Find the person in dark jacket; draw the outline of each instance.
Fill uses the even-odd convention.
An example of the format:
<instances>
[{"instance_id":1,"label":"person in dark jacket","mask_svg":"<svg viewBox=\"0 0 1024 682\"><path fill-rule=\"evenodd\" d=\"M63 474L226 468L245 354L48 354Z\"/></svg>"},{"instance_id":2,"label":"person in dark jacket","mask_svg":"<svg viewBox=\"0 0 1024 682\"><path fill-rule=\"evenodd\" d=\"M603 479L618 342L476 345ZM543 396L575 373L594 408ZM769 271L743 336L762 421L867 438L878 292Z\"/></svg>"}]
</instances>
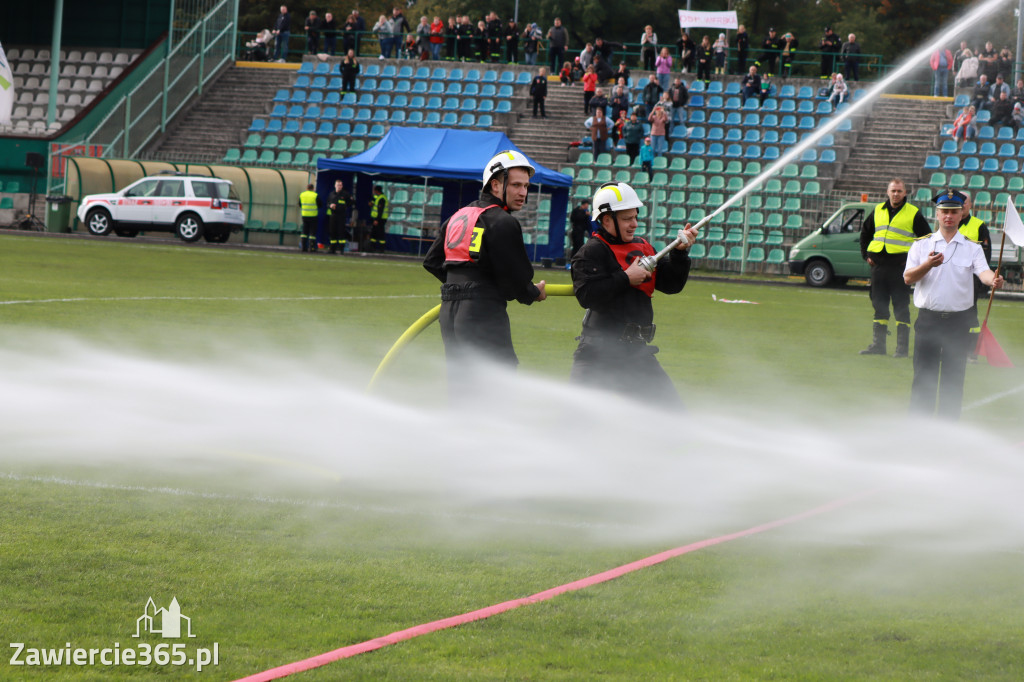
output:
<instances>
[{"instance_id":1,"label":"person in dark jacket","mask_svg":"<svg viewBox=\"0 0 1024 682\"><path fill-rule=\"evenodd\" d=\"M340 66L342 77L342 92L355 92L360 66L356 57L354 49L349 49L341 61Z\"/></svg>"},{"instance_id":2,"label":"person in dark jacket","mask_svg":"<svg viewBox=\"0 0 1024 682\"><path fill-rule=\"evenodd\" d=\"M755 63L758 67L763 67L767 76L770 77L779 72L776 69L777 62L782 48L782 42L778 36L775 28L769 28L768 33L765 39L762 43L762 52L758 57Z\"/></svg>"},{"instance_id":3,"label":"person in dark jacket","mask_svg":"<svg viewBox=\"0 0 1024 682\"><path fill-rule=\"evenodd\" d=\"M821 59L820 70L820 79L828 79L835 70L835 65L836 55L840 52L842 41L833 31L831 27L826 27L824 34L820 42Z\"/></svg>"},{"instance_id":4,"label":"person in dark jacket","mask_svg":"<svg viewBox=\"0 0 1024 682\"><path fill-rule=\"evenodd\" d=\"M644 128L643 124L638 118L635 108L630 114L628 122L623 126L622 133L622 139L626 148L626 152L629 156L630 160L630 167L634 164L636 158L640 153L640 147L644 137Z\"/></svg>"},{"instance_id":5,"label":"person in dark jacket","mask_svg":"<svg viewBox=\"0 0 1024 682\"><path fill-rule=\"evenodd\" d=\"M743 74L746 72L746 63L749 51L749 35L746 30L744 25L739 25L735 37L737 61L736 73Z\"/></svg>"},{"instance_id":6,"label":"person in dark jacket","mask_svg":"<svg viewBox=\"0 0 1024 682\"><path fill-rule=\"evenodd\" d=\"M344 181L339 177L335 182L334 189L329 195L327 201L327 212L329 223L330 243L329 254L344 253L350 236L348 229L348 219L352 204L352 196L344 187Z\"/></svg>"},{"instance_id":7,"label":"person in dark jacket","mask_svg":"<svg viewBox=\"0 0 1024 682\"><path fill-rule=\"evenodd\" d=\"M589 199L583 199L578 206L574 208L570 214L571 235L571 256L575 256L585 242L590 233L591 227L590 202Z\"/></svg>"},{"instance_id":8,"label":"person in dark jacket","mask_svg":"<svg viewBox=\"0 0 1024 682\"><path fill-rule=\"evenodd\" d=\"M871 267L870 298L873 308L873 341L867 348L861 351L862 355L886 355L890 301L896 322L897 346L894 357L906 358L908 354L910 327L910 286L904 283L903 275L910 247L915 238L931 234L931 228L921 212L907 201L907 189L902 179L894 178L888 184L886 201L877 205L864 221L860 238L862 256Z\"/></svg>"},{"instance_id":9,"label":"person in dark jacket","mask_svg":"<svg viewBox=\"0 0 1024 682\"><path fill-rule=\"evenodd\" d=\"M533 118L537 117L538 106L539 108L541 117L546 117L544 101L547 95L547 67L541 67L537 75L532 81L530 87L530 93L533 103Z\"/></svg>"},{"instance_id":10,"label":"person in dark jacket","mask_svg":"<svg viewBox=\"0 0 1024 682\"><path fill-rule=\"evenodd\" d=\"M652 297L655 290L667 294L679 293L686 284L691 264L688 252L698 233L689 224L679 232L680 244L657 263L653 272L639 262L639 258L655 255L654 248L644 238L636 237L638 209L643 205L635 191L627 183L609 183L598 189L594 196L591 214L597 229L573 258L571 266L574 293L579 303L586 310L570 376L570 382L602 388L669 407L681 405L677 391L655 357L659 349L651 344L654 334Z\"/></svg>"},{"instance_id":11,"label":"person in dark jacket","mask_svg":"<svg viewBox=\"0 0 1024 682\"><path fill-rule=\"evenodd\" d=\"M286 61L288 54L288 46L290 35L291 17L286 5L280 6L280 13L277 18L272 32L275 37L274 61Z\"/></svg>"},{"instance_id":12,"label":"person in dark jacket","mask_svg":"<svg viewBox=\"0 0 1024 682\"><path fill-rule=\"evenodd\" d=\"M457 212L442 225L423 262L425 268L442 282L441 293L440 327L448 365L450 387L463 386L472 373L470 367L477 356L513 367L518 363L512 340L506 302L515 300L527 306L546 297L544 280L535 285L532 281L534 272L524 245L521 226L512 213L522 208L526 201L530 179L535 169L524 155L516 151L503 151L493 157L483 171L483 190L480 198Z\"/></svg>"}]
</instances>

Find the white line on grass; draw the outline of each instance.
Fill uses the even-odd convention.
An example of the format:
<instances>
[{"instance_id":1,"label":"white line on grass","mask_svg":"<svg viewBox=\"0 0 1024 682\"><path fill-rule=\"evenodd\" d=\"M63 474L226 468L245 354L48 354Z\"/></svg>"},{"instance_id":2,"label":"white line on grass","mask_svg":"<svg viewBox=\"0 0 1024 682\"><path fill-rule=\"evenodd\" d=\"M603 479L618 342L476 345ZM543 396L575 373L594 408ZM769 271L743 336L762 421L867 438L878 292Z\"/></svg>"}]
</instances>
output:
<instances>
[{"instance_id":1,"label":"white line on grass","mask_svg":"<svg viewBox=\"0 0 1024 682\"><path fill-rule=\"evenodd\" d=\"M1022 385L1012 389L995 394L969 404L964 407L964 410L969 410L984 406L1001 399L1024 391L1024 383Z\"/></svg>"},{"instance_id":2,"label":"white line on grass","mask_svg":"<svg viewBox=\"0 0 1024 682\"><path fill-rule=\"evenodd\" d=\"M435 510L425 510L368 505L311 499L298 499L264 496L242 496L167 487L157 487L109 483L101 481L78 480L53 476L28 475L11 472L0 472L0 478L17 482L29 482L96 489L187 497L220 501L286 505L290 506L348 510L353 512L493 522L514 525L525 525L554 527L639 530L639 527L630 524L562 521L547 519L528 519Z\"/></svg>"},{"instance_id":3,"label":"white line on grass","mask_svg":"<svg viewBox=\"0 0 1024 682\"><path fill-rule=\"evenodd\" d=\"M40 304L90 302L121 302L144 301L215 301L248 302L306 301L382 300L413 299L437 298L436 294L409 295L397 295L337 296L263 297L205 297L171 296L115 297L86 297L0 301L0 305Z\"/></svg>"}]
</instances>

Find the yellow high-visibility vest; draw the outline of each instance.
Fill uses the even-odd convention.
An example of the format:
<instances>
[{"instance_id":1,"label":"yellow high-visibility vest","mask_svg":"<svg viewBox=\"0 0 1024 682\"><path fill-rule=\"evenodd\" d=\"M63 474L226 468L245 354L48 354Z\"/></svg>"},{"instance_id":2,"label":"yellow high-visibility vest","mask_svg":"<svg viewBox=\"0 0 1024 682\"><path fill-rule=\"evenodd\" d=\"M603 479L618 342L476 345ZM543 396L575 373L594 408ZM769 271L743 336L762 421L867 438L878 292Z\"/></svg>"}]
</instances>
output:
<instances>
[{"instance_id":1,"label":"yellow high-visibility vest","mask_svg":"<svg viewBox=\"0 0 1024 682\"><path fill-rule=\"evenodd\" d=\"M889 213L884 202L876 206L874 213L875 232L867 250L871 252L882 252L884 248L890 253L907 253L916 237L913 231L914 221L919 209L906 202L895 215L890 217Z\"/></svg>"},{"instance_id":2,"label":"yellow high-visibility vest","mask_svg":"<svg viewBox=\"0 0 1024 682\"><path fill-rule=\"evenodd\" d=\"M376 219L387 219L389 215L388 198L382 194L377 196L373 199L371 213L371 218Z\"/></svg>"},{"instance_id":3,"label":"yellow high-visibility vest","mask_svg":"<svg viewBox=\"0 0 1024 682\"><path fill-rule=\"evenodd\" d=\"M317 192L310 190L305 190L300 195L301 217L312 217L318 215L317 198Z\"/></svg>"},{"instance_id":4,"label":"yellow high-visibility vest","mask_svg":"<svg viewBox=\"0 0 1024 682\"><path fill-rule=\"evenodd\" d=\"M972 215L966 224L962 225L958 228L960 233L968 239L975 242L980 242L980 228L985 222L973 215Z\"/></svg>"}]
</instances>

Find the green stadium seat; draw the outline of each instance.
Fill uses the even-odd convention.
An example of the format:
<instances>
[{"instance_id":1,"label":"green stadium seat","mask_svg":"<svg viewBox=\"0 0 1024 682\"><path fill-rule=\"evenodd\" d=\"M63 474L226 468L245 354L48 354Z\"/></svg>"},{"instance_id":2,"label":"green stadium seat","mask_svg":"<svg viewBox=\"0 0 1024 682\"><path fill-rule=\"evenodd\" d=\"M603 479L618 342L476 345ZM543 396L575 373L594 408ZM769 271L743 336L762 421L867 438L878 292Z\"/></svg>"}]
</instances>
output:
<instances>
[{"instance_id":1,"label":"green stadium seat","mask_svg":"<svg viewBox=\"0 0 1024 682\"><path fill-rule=\"evenodd\" d=\"M232 164L240 162L241 158L241 150L234 148L230 148L225 155L222 160L223 163L227 163Z\"/></svg>"},{"instance_id":2,"label":"green stadium seat","mask_svg":"<svg viewBox=\"0 0 1024 682\"><path fill-rule=\"evenodd\" d=\"M759 265L765 263L765 252L763 247L756 246L749 249L747 256L747 265Z\"/></svg>"},{"instance_id":3,"label":"green stadium seat","mask_svg":"<svg viewBox=\"0 0 1024 682\"><path fill-rule=\"evenodd\" d=\"M726 255L725 246L720 244L715 244L710 247L705 258L707 261L722 261Z\"/></svg>"},{"instance_id":4,"label":"green stadium seat","mask_svg":"<svg viewBox=\"0 0 1024 682\"><path fill-rule=\"evenodd\" d=\"M791 230L800 230L803 226L802 221L799 215L795 214L791 214L787 216L786 221L784 227Z\"/></svg>"},{"instance_id":5,"label":"green stadium seat","mask_svg":"<svg viewBox=\"0 0 1024 682\"><path fill-rule=\"evenodd\" d=\"M781 265L785 263L785 253L783 249L779 248L773 248L768 254L766 262L771 265Z\"/></svg>"}]
</instances>

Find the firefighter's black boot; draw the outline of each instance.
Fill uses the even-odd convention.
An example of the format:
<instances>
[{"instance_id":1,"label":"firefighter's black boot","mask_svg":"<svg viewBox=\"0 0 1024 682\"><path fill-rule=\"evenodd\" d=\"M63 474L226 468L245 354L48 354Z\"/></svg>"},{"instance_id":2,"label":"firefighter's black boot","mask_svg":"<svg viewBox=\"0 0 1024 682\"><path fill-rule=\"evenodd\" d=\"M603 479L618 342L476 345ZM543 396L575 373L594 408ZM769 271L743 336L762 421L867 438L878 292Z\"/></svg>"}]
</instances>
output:
<instances>
[{"instance_id":1,"label":"firefighter's black boot","mask_svg":"<svg viewBox=\"0 0 1024 682\"><path fill-rule=\"evenodd\" d=\"M876 322L873 325L873 342L865 349L859 352L863 355L870 355L874 354L881 355L886 355L886 347L887 325Z\"/></svg>"},{"instance_id":2,"label":"firefighter's black boot","mask_svg":"<svg viewBox=\"0 0 1024 682\"><path fill-rule=\"evenodd\" d=\"M897 323L896 336L897 336L896 347L893 358L908 358L910 330L909 324Z\"/></svg>"}]
</instances>

